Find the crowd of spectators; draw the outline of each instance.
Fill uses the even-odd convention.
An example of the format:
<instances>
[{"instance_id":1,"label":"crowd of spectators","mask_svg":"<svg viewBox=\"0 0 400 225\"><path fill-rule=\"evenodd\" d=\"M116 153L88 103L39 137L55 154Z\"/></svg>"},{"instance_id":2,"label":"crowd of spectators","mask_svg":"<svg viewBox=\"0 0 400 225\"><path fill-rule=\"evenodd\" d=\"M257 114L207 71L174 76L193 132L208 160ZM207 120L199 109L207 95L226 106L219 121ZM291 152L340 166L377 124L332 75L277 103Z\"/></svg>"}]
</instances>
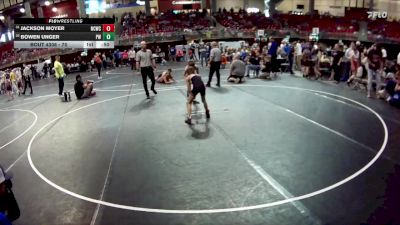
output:
<instances>
[{"instance_id":1,"label":"crowd of spectators","mask_svg":"<svg viewBox=\"0 0 400 225\"><path fill-rule=\"evenodd\" d=\"M175 14L174 12L170 11L150 16L145 15L145 13L141 12L137 13L135 16L131 13L127 13L123 15L121 21L122 29L121 36L123 39L131 36L132 35L143 35L157 33L184 31L185 29L196 30L207 30L210 26L210 21L207 17L207 11L199 11L197 10L192 12Z\"/></svg>"},{"instance_id":2,"label":"crowd of spectators","mask_svg":"<svg viewBox=\"0 0 400 225\"><path fill-rule=\"evenodd\" d=\"M278 49L278 53L289 62L289 71L292 71L292 65L302 73L304 78L312 78L319 79L326 75L326 80L331 81L337 84L341 82L346 82L348 86L354 89L364 89L368 98L374 97L384 99L392 105L400 107L400 52L397 59L389 59L386 50L383 45L376 43L367 46L360 42L351 42L346 45L341 41L337 43L332 47L318 43L301 41L291 42L282 42ZM294 57L299 59L294 66Z\"/></svg>"},{"instance_id":3,"label":"crowd of spectators","mask_svg":"<svg viewBox=\"0 0 400 225\"><path fill-rule=\"evenodd\" d=\"M265 17L265 15L261 13L248 13L245 11L240 9L237 13L232 8L229 12L225 8L219 11L213 15L221 25L225 27L238 30L258 28L256 29L281 29L280 23L275 20L270 18Z\"/></svg>"},{"instance_id":4,"label":"crowd of spectators","mask_svg":"<svg viewBox=\"0 0 400 225\"><path fill-rule=\"evenodd\" d=\"M5 50L0 47L0 65L11 65L23 62L28 61L34 60L42 57L46 55L53 55L58 53L60 51L57 49L15 49L13 48L9 50Z\"/></svg>"},{"instance_id":5,"label":"crowd of spectators","mask_svg":"<svg viewBox=\"0 0 400 225\"><path fill-rule=\"evenodd\" d=\"M368 33L374 35L379 35L383 37L387 37L391 38L400 39L400 33L398 32L400 28L400 22L394 21L388 21L380 19L379 19L372 21L372 20L368 22Z\"/></svg>"},{"instance_id":6,"label":"crowd of spectators","mask_svg":"<svg viewBox=\"0 0 400 225\"><path fill-rule=\"evenodd\" d=\"M281 22L282 28L290 29L294 29L296 31L302 31L311 32L313 27L317 27L323 32L348 33L353 33L359 31L359 26L358 21L350 18L344 17L336 17L329 15L305 15L283 14L274 15L274 19Z\"/></svg>"},{"instance_id":7,"label":"crowd of spectators","mask_svg":"<svg viewBox=\"0 0 400 225\"><path fill-rule=\"evenodd\" d=\"M221 59L226 65L230 64L230 71L228 80L232 82L239 83L244 82L246 76L248 79L255 78L260 78L273 79L283 72L287 72L295 76L295 69L306 78L316 80L321 79L325 82L331 82L338 84L342 82L347 84L351 89L363 89L369 99L373 97L383 99L395 106L400 107L400 52L397 60L393 59L389 59L385 47L377 43L370 45L364 44L358 41L345 44L341 41L337 43L332 47L321 43L304 41L298 41L290 42L286 39L279 41L272 38L265 44L255 42L251 45L247 42L242 43L241 48L233 48L226 46L219 46L222 53ZM191 43L190 48L195 55L188 60L199 61L203 52L207 60L210 54L210 43ZM170 47L172 50L176 47ZM171 60L175 57L169 57Z\"/></svg>"}]
</instances>

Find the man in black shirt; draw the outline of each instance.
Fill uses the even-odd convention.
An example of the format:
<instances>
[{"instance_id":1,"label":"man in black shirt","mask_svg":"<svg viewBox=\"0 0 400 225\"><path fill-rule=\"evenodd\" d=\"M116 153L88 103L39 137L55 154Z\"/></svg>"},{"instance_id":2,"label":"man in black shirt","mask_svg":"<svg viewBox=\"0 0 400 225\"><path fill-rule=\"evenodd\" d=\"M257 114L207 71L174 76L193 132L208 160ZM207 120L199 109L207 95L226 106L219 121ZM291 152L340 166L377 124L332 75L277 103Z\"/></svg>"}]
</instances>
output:
<instances>
[{"instance_id":1,"label":"man in black shirt","mask_svg":"<svg viewBox=\"0 0 400 225\"><path fill-rule=\"evenodd\" d=\"M376 84L376 91L379 91L381 87L381 76L383 69L383 61L382 50L380 46L376 43L371 46L371 47L368 51L368 56L367 54L368 62L367 70L368 72L368 83L367 88L368 92L367 97L369 98L371 97L372 85L372 81L374 76L375 76Z\"/></svg>"},{"instance_id":2,"label":"man in black shirt","mask_svg":"<svg viewBox=\"0 0 400 225\"><path fill-rule=\"evenodd\" d=\"M96 92L93 91L93 81L89 81L82 82L82 80L81 75L77 75L76 78L76 84L74 85L74 89L77 99L82 99L90 97L96 95Z\"/></svg>"},{"instance_id":3,"label":"man in black shirt","mask_svg":"<svg viewBox=\"0 0 400 225\"><path fill-rule=\"evenodd\" d=\"M344 55L343 49L343 45L339 44L336 44L334 48L335 51L333 55L333 58L331 67L334 73L334 79L338 84L340 81L341 75L341 71L340 67L342 59Z\"/></svg>"}]
</instances>

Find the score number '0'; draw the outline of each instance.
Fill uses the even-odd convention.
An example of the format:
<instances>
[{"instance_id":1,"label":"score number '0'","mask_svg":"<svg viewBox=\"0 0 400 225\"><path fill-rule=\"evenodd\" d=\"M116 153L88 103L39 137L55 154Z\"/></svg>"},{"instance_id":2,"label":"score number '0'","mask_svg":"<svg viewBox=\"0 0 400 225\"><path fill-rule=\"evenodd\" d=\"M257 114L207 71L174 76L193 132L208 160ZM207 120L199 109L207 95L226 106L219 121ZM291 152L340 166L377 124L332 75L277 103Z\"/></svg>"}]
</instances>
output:
<instances>
[{"instance_id":1,"label":"score number '0'","mask_svg":"<svg viewBox=\"0 0 400 225\"><path fill-rule=\"evenodd\" d=\"M114 24L103 24L103 32L114 32L115 27Z\"/></svg>"}]
</instances>

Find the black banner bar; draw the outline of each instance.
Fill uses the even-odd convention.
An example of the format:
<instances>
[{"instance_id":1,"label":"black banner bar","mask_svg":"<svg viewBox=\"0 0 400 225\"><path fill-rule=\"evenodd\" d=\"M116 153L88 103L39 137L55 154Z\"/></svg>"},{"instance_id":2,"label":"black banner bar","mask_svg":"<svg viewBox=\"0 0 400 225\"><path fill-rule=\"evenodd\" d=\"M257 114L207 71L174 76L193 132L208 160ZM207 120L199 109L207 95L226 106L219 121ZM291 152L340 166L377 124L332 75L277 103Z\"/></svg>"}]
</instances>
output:
<instances>
[{"instance_id":1,"label":"black banner bar","mask_svg":"<svg viewBox=\"0 0 400 225\"><path fill-rule=\"evenodd\" d=\"M15 22L14 23L15 25L22 24L36 24L38 25L43 24L113 24L116 22L111 18L15 18Z\"/></svg>"},{"instance_id":2,"label":"black banner bar","mask_svg":"<svg viewBox=\"0 0 400 225\"><path fill-rule=\"evenodd\" d=\"M58 32L56 33L63 32L102 32L104 26L100 25L92 24L91 25L87 24L53 24L49 25L49 24L44 25L38 24L39 25L27 24L17 24L19 25L15 25L14 29L16 33L19 32L25 32L23 33L30 32L34 33L53 32Z\"/></svg>"},{"instance_id":3,"label":"black banner bar","mask_svg":"<svg viewBox=\"0 0 400 225\"><path fill-rule=\"evenodd\" d=\"M15 33L15 41L47 41L45 40L52 41L102 41L103 37L101 31L100 33L88 32L67 32L63 33L57 32L34 33L30 32L17 32L19 33Z\"/></svg>"}]
</instances>

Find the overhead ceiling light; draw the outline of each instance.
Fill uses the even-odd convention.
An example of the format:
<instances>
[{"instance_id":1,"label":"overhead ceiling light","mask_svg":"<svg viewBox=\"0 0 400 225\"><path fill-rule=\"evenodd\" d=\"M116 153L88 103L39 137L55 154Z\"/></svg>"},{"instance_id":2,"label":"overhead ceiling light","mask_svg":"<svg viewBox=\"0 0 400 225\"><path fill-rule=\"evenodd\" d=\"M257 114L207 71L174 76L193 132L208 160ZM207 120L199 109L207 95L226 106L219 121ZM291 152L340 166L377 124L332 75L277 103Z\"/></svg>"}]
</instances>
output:
<instances>
[{"instance_id":1,"label":"overhead ceiling light","mask_svg":"<svg viewBox=\"0 0 400 225\"><path fill-rule=\"evenodd\" d=\"M50 4L50 2L48 1L46 1L44 2L45 6L49 6Z\"/></svg>"},{"instance_id":2,"label":"overhead ceiling light","mask_svg":"<svg viewBox=\"0 0 400 225\"><path fill-rule=\"evenodd\" d=\"M21 13L25 13L25 9L24 8L20 8L20 10L19 10Z\"/></svg>"},{"instance_id":3,"label":"overhead ceiling light","mask_svg":"<svg viewBox=\"0 0 400 225\"><path fill-rule=\"evenodd\" d=\"M0 20L4 20L5 18L2 14L0 17Z\"/></svg>"},{"instance_id":4,"label":"overhead ceiling light","mask_svg":"<svg viewBox=\"0 0 400 225\"><path fill-rule=\"evenodd\" d=\"M52 10L53 12L57 12L59 10L55 7L53 7Z\"/></svg>"},{"instance_id":5,"label":"overhead ceiling light","mask_svg":"<svg viewBox=\"0 0 400 225\"><path fill-rule=\"evenodd\" d=\"M195 1L191 0L193 1L172 1L172 4L175 5L179 5L194 4L201 4L201 1Z\"/></svg>"},{"instance_id":6,"label":"overhead ceiling light","mask_svg":"<svg viewBox=\"0 0 400 225\"><path fill-rule=\"evenodd\" d=\"M254 7L250 7L249 9L248 7L246 11L249 13L258 13L260 10L259 9Z\"/></svg>"},{"instance_id":7,"label":"overhead ceiling light","mask_svg":"<svg viewBox=\"0 0 400 225\"><path fill-rule=\"evenodd\" d=\"M135 2L139 5L145 5L145 1L138 0Z\"/></svg>"}]
</instances>

